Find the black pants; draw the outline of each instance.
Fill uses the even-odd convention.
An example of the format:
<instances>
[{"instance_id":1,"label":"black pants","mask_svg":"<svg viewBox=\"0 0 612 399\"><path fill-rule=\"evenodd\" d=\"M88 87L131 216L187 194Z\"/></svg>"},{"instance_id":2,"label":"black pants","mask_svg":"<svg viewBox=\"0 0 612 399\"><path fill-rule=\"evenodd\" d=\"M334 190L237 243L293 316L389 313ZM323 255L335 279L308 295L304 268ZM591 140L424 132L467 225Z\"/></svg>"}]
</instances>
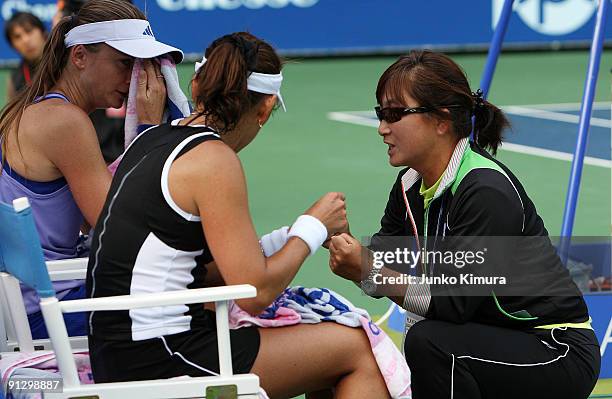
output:
<instances>
[{"instance_id":1,"label":"black pants","mask_svg":"<svg viewBox=\"0 0 612 399\"><path fill-rule=\"evenodd\" d=\"M473 323L457 324L432 320L417 322L408 332L404 346L406 359L412 373L413 399L436 399L441 398L464 399L502 399L506 398L537 399L584 399L589 396L598 378L601 360L597 339L591 330L581 329L521 331Z\"/></svg>"}]
</instances>

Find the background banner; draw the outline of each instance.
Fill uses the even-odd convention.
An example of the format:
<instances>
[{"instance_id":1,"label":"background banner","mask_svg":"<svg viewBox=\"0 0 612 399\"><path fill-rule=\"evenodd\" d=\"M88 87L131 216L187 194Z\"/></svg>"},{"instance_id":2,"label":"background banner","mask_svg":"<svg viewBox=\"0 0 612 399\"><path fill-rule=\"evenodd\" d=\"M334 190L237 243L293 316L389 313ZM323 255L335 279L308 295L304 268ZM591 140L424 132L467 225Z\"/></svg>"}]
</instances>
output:
<instances>
[{"instance_id":1,"label":"background banner","mask_svg":"<svg viewBox=\"0 0 612 399\"><path fill-rule=\"evenodd\" d=\"M233 31L247 30L267 40L288 55L318 55L397 52L416 47L462 50L482 49L487 47L504 0L478 0L474 2L461 2L449 0L440 0L433 2L408 2L401 0L148 0L135 0L136 4L147 13L157 38L179 47L187 53L200 54L214 38ZM588 43L592 37L597 0L516 0L505 43L507 47L540 47ZM16 11L31 11L49 24L56 8L54 0L3 0L1 4L0 26ZM18 58L6 42L0 41L0 62ZM612 29L608 26L606 36L612 39ZM612 25L612 18L608 18L608 25Z\"/></svg>"}]
</instances>

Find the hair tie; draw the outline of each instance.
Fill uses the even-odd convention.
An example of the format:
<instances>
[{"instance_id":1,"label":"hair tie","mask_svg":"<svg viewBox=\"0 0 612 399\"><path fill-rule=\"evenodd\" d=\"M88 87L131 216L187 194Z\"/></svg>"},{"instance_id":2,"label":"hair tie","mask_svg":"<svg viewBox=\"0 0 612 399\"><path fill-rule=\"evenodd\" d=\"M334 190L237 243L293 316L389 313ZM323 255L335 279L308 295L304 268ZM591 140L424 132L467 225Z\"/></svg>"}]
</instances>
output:
<instances>
[{"instance_id":1,"label":"hair tie","mask_svg":"<svg viewBox=\"0 0 612 399\"><path fill-rule=\"evenodd\" d=\"M232 37L234 45L240 50L247 66L247 70L253 72L256 66L256 60L258 49L258 45L247 39L239 35L233 35Z\"/></svg>"},{"instance_id":2,"label":"hair tie","mask_svg":"<svg viewBox=\"0 0 612 399\"><path fill-rule=\"evenodd\" d=\"M255 70L259 45L235 33L233 34L228 34L221 37L212 42L205 52L205 58L209 58L211 52L214 48L223 43L229 43L239 49L244 59L247 66L247 71L251 72Z\"/></svg>"},{"instance_id":3,"label":"hair tie","mask_svg":"<svg viewBox=\"0 0 612 399\"><path fill-rule=\"evenodd\" d=\"M245 41L246 45L244 51L245 60L247 65L247 69L250 71L254 71L256 69L257 61L257 57L259 49L259 44L251 43L253 42Z\"/></svg>"},{"instance_id":4,"label":"hair tie","mask_svg":"<svg viewBox=\"0 0 612 399\"><path fill-rule=\"evenodd\" d=\"M471 94L474 101L473 111L474 109L474 112L477 108L481 108L485 106L485 102L483 90L479 89L475 92L472 92Z\"/></svg>"}]
</instances>

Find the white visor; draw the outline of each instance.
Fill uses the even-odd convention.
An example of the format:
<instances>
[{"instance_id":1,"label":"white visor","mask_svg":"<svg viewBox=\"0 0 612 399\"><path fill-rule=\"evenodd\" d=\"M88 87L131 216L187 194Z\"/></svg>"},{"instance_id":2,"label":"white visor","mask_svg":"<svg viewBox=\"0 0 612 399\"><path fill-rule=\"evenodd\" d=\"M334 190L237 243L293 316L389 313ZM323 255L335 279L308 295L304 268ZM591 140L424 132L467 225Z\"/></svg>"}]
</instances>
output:
<instances>
[{"instance_id":1,"label":"white visor","mask_svg":"<svg viewBox=\"0 0 612 399\"><path fill-rule=\"evenodd\" d=\"M170 54L173 58L176 64L180 63L183 59L183 52L179 49L160 42L156 41L152 30L148 21L139 19L121 19L80 25L70 30L65 36L65 46L68 48L80 44L86 44L105 43L119 51L136 58L146 59L160 56L166 54Z\"/></svg>"},{"instance_id":2,"label":"white visor","mask_svg":"<svg viewBox=\"0 0 612 399\"><path fill-rule=\"evenodd\" d=\"M252 91L264 94L271 94L276 95L281 106L286 113L286 109L280 90L283 78L282 73L276 74L266 74L255 72L251 72L247 80L247 88ZM195 62L195 71L196 73L203 67L207 60L204 55L201 62Z\"/></svg>"}]
</instances>

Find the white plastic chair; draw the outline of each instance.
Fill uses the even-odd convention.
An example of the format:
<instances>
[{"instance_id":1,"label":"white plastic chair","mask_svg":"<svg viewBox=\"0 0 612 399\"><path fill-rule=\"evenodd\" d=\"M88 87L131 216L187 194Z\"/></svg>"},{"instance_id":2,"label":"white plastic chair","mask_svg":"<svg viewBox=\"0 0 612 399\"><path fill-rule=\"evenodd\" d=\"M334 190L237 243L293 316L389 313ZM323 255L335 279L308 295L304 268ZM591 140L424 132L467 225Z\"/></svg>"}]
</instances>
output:
<instances>
[{"instance_id":1,"label":"white plastic chair","mask_svg":"<svg viewBox=\"0 0 612 399\"><path fill-rule=\"evenodd\" d=\"M18 282L5 273L0 273L0 279L4 279L4 283L0 285L0 310L2 314L0 321L0 352L43 350L52 350L52 345L50 339L41 339L33 340L23 300ZM88 257L55 261L47 261L46 265L51 281L82 280L86 278ZM88 349L87 337L83 336L69 337L72 349ZM6 337L5 341L1 337Z\"/></svg>"},{"instance_id":2,"label":"white plastic chair","mask_svg":"<svg viewBox=\"0 0 612 399\"><path fill-rule=\"evenodd\" d=\"M17 284L17 280L35 289L40 297L40 306L56 357L63 384L63 393L45 393L46 398L126 399L189 398L223 399L227 398L256 399L260 390L258 377L253 374L233 375L228 318L228 301L257 296L255 287L248 285L218 287L159 293L74 300L59 302L55 296L43 257L28 201L24 197L14 201L13 206L0 203L0 281L7 293L6 284ZM198 303L215 302L220 371L220 376L204 377L186 377L170 379L82 385L79 380L62 314L71 312L125 310L151 307ZM8 312L13 312L13 306L9 306ZM20 295L16 299L19 303Z\"/></svg>"}]
</instances>

